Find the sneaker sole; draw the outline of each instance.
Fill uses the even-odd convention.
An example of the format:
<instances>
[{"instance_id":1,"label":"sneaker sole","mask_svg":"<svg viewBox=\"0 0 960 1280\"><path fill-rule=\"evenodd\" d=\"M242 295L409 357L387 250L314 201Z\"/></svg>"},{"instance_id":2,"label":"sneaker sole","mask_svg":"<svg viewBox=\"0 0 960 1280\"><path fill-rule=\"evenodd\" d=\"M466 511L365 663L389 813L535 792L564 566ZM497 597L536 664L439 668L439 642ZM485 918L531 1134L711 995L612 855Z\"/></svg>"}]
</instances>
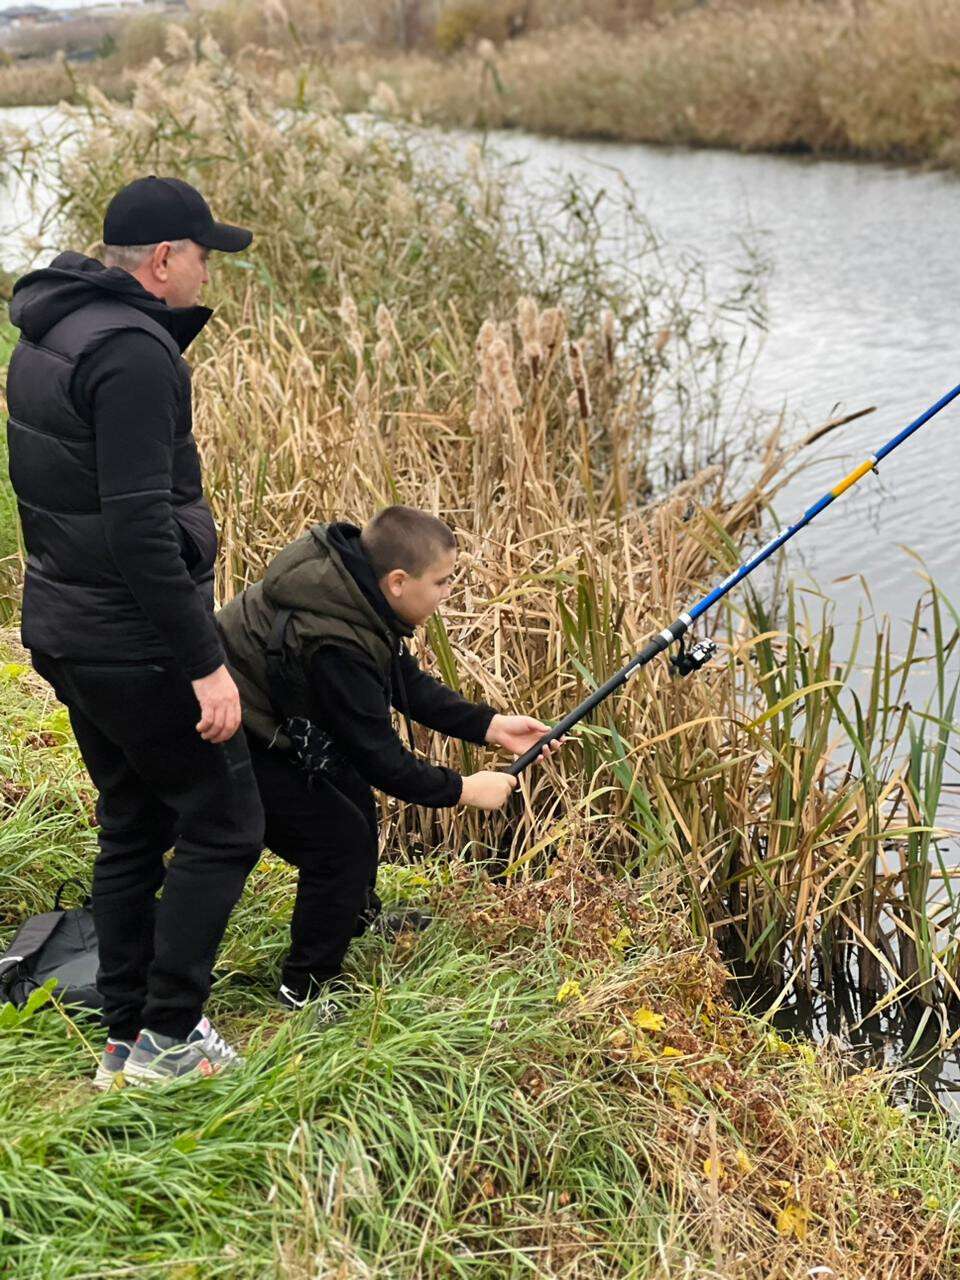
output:
<instances>
[{"instance_id":1,"label":"sneaker sole","mask_svg":"<svg viewBox=\"0 0 960 1280\"><path fill-rule=\"evenodd\" d=\"M107 1071L100 1065L92 1082L94 1089L103 1092L121 1088L125 1085L126 1081L123 1071Z\"/></svg>"},{"instance_id":2,"label":"sneaker sole","mask_svg":"<svg viewBox=\"0 0 960 1280\"><path fill-rule=\"evenodd\" d=\"M181 1074L173 1074L144 1065L136 1064L128 1064L124 1072L125 1080L128 1085L147 1087L157 1084L170 1084L183 1081L210 1079L230 1071L239 1069L243 1064L239 1062L228 1067L219 1067L209 1064L209 1069L205 1069L202 1063ZM205 1058L204 1063L210 1062Z\"/></svg>"}]
</instances>

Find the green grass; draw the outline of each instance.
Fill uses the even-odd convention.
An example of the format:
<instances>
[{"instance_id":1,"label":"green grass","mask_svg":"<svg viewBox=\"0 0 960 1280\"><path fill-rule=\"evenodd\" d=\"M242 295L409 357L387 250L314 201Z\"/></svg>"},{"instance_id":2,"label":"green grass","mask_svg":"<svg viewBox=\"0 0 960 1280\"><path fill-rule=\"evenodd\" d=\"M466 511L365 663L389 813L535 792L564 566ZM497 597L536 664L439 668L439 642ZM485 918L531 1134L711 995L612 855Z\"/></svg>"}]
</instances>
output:
<instances>
[{"instance_id":1,"label":"green grass","mask_svg":"<svg viewBox=\"0 0 960 1280\"><path fill-rule=\"evenodd\" d=\"M412 1277L663 1276L690 1263L699 1275L767 1276L772 1259L791 1275L820 1261L867 1275L922 1246L932 1263L913 1275L941 1276L960 1261L950 1221L960 1201L959 1157L939 1122L912 1119L889 1107L883 1078L868 1073L851 1079L727 1005L720 964L687 932L673 886L661 879L618 880L567 852L547 880L496 885L474 864L384 867L385 897L433 904L438 921L423 935L360 941L349 958L356 990L343 1022L320 1032L308 1013L288 1017L272 1001L291 903L292 872L268 855L254 873L230 927L209 1012L243 1046L249 1062L235 1077L98 1096L89 1086L103 1034L49 1004L0 1032L0 1275L23 1280L94 1280L109 1275L246 1280L323 1275ZM0 655L0 863L4 868L0 943L26 913L47 908L61 877L88 874L95 844L89 816L91 793L60 708L10 649ZM739 1251L743 1270L724 1270Z\"/></svg>"}]
</instances>

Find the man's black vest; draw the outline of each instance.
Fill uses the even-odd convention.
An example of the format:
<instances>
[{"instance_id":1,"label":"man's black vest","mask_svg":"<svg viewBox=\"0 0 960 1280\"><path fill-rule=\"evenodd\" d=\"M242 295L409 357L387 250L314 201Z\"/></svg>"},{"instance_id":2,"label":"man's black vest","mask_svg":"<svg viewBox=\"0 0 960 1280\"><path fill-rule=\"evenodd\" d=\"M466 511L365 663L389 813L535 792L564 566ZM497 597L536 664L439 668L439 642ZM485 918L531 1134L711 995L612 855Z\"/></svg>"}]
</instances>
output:
<instances>
[{"instance_id":1,"label":"man's black vest","mask_svg":"<svg viewBox=\"0 0 960 1280\"><path fill-rule=\"evenodd\" d=\"M36 343L22 336L11 357L7 384L9 468L18 503L27 557L22 616L24 646L56 657L76 660L129 661L168 656L169 650L130 592L113 559L105 539L97 477L95 424L81 418L70 394L74 372L82 358L119 331L138 329L153 337L176 367L180 390L174 445L171 500L185 563L212 610L216 535L212 516L203 495L199 459L192 431L190 372L172 335L158 322L129 303L107 295L85 304L56 322Z\"/></svg>"}]
</instances>

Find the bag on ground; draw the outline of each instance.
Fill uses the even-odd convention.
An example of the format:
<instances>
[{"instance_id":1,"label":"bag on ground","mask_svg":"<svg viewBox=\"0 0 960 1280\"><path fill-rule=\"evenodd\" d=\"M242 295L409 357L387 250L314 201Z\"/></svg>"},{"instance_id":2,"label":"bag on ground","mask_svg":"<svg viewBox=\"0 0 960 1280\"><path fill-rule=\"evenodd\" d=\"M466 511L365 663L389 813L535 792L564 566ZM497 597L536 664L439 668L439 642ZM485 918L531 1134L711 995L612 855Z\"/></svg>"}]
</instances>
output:
<instances>
[{"instance_id":1,"label":"bag on ground","mask_svg":"<svg viewBox=\"0 0 960 1280\"><path fill-rule=\"evenodd\" d=\"M32 991L55 979L54 995L62 1004L80 1007L90 1012L100 1012L103 1003L96 987L98 964L98 947L89 897L85 897L79 907L61 908L63 890L74 881L65 881L58 890L51 911L31 917L23 923L5 952L0 957L0 1003L7 1001L22 1009Z\"/></svg>"}]
</instances>

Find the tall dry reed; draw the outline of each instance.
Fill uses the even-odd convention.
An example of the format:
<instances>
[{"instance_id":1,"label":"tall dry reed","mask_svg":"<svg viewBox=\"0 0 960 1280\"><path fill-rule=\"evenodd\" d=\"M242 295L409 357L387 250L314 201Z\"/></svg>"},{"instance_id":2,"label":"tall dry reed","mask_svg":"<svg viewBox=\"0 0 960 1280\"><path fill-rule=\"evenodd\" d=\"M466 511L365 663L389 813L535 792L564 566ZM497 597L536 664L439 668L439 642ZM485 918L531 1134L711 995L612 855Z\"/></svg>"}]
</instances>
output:
<instances>
[{"instance_id":1,"label":"tall dry reed","mask_svg":"<svg viewBox=\"0 0 960 1280\"><path fill-rule=\"evenodd\" d=\"M478 169L470 181L413 153L398 131L353 127L303 79L294 87L301 107L280 112L257 82L208 46L203 57L141 76L129 110L95 96L70 122L76 144L54 154L60 231L76 245L93 244L102 205L118 184L148 169L201 182L217 213L251 223L258 236L249 255L217 266L217 317L196 349L197 428L223 542L219 584L223 599L257 577L273 553L315 520L363 519L384 502L401 501L436 511L456 527L463 557L457 597L431 628L425 659L450 683L501 706L556 717L640 647L642 640L736 563L793 457L774 434L757 456L751 482L734 481L729 459L707 467L683 432L703 432L695 407L669 394L718 339L696 338L697 326L659 323L677 304L632 279L629 299L599 271L590 225L555 270L546 272L506 213L496 176ZM942 667L955 644L936 599L938 700L926 722L899 714L906 674L921 654L896 659L884 634L865 671L836 659L828 627L745 592L714 620L723 657L698 680L677 681L664 663L638 677L551 766L526 777L523 812L509 822L383 806L389 856L418 851L445 858L494 852L510 876L540 877L558 855L583 849L625 874L669 865L681 877L695 929L736 936L752 959L800 984L842 967L858 952L865 986L879 988L885 979L929 1001L955 993L956 951L943 930L956 922L952 896L934 916L926 901L937 838L934 821L955 703ZM480 753L420 733L420 746L442 761L475 768ZM664 489L649 462L672 448L685 458Z\"/></svg>"}]
</instances>

